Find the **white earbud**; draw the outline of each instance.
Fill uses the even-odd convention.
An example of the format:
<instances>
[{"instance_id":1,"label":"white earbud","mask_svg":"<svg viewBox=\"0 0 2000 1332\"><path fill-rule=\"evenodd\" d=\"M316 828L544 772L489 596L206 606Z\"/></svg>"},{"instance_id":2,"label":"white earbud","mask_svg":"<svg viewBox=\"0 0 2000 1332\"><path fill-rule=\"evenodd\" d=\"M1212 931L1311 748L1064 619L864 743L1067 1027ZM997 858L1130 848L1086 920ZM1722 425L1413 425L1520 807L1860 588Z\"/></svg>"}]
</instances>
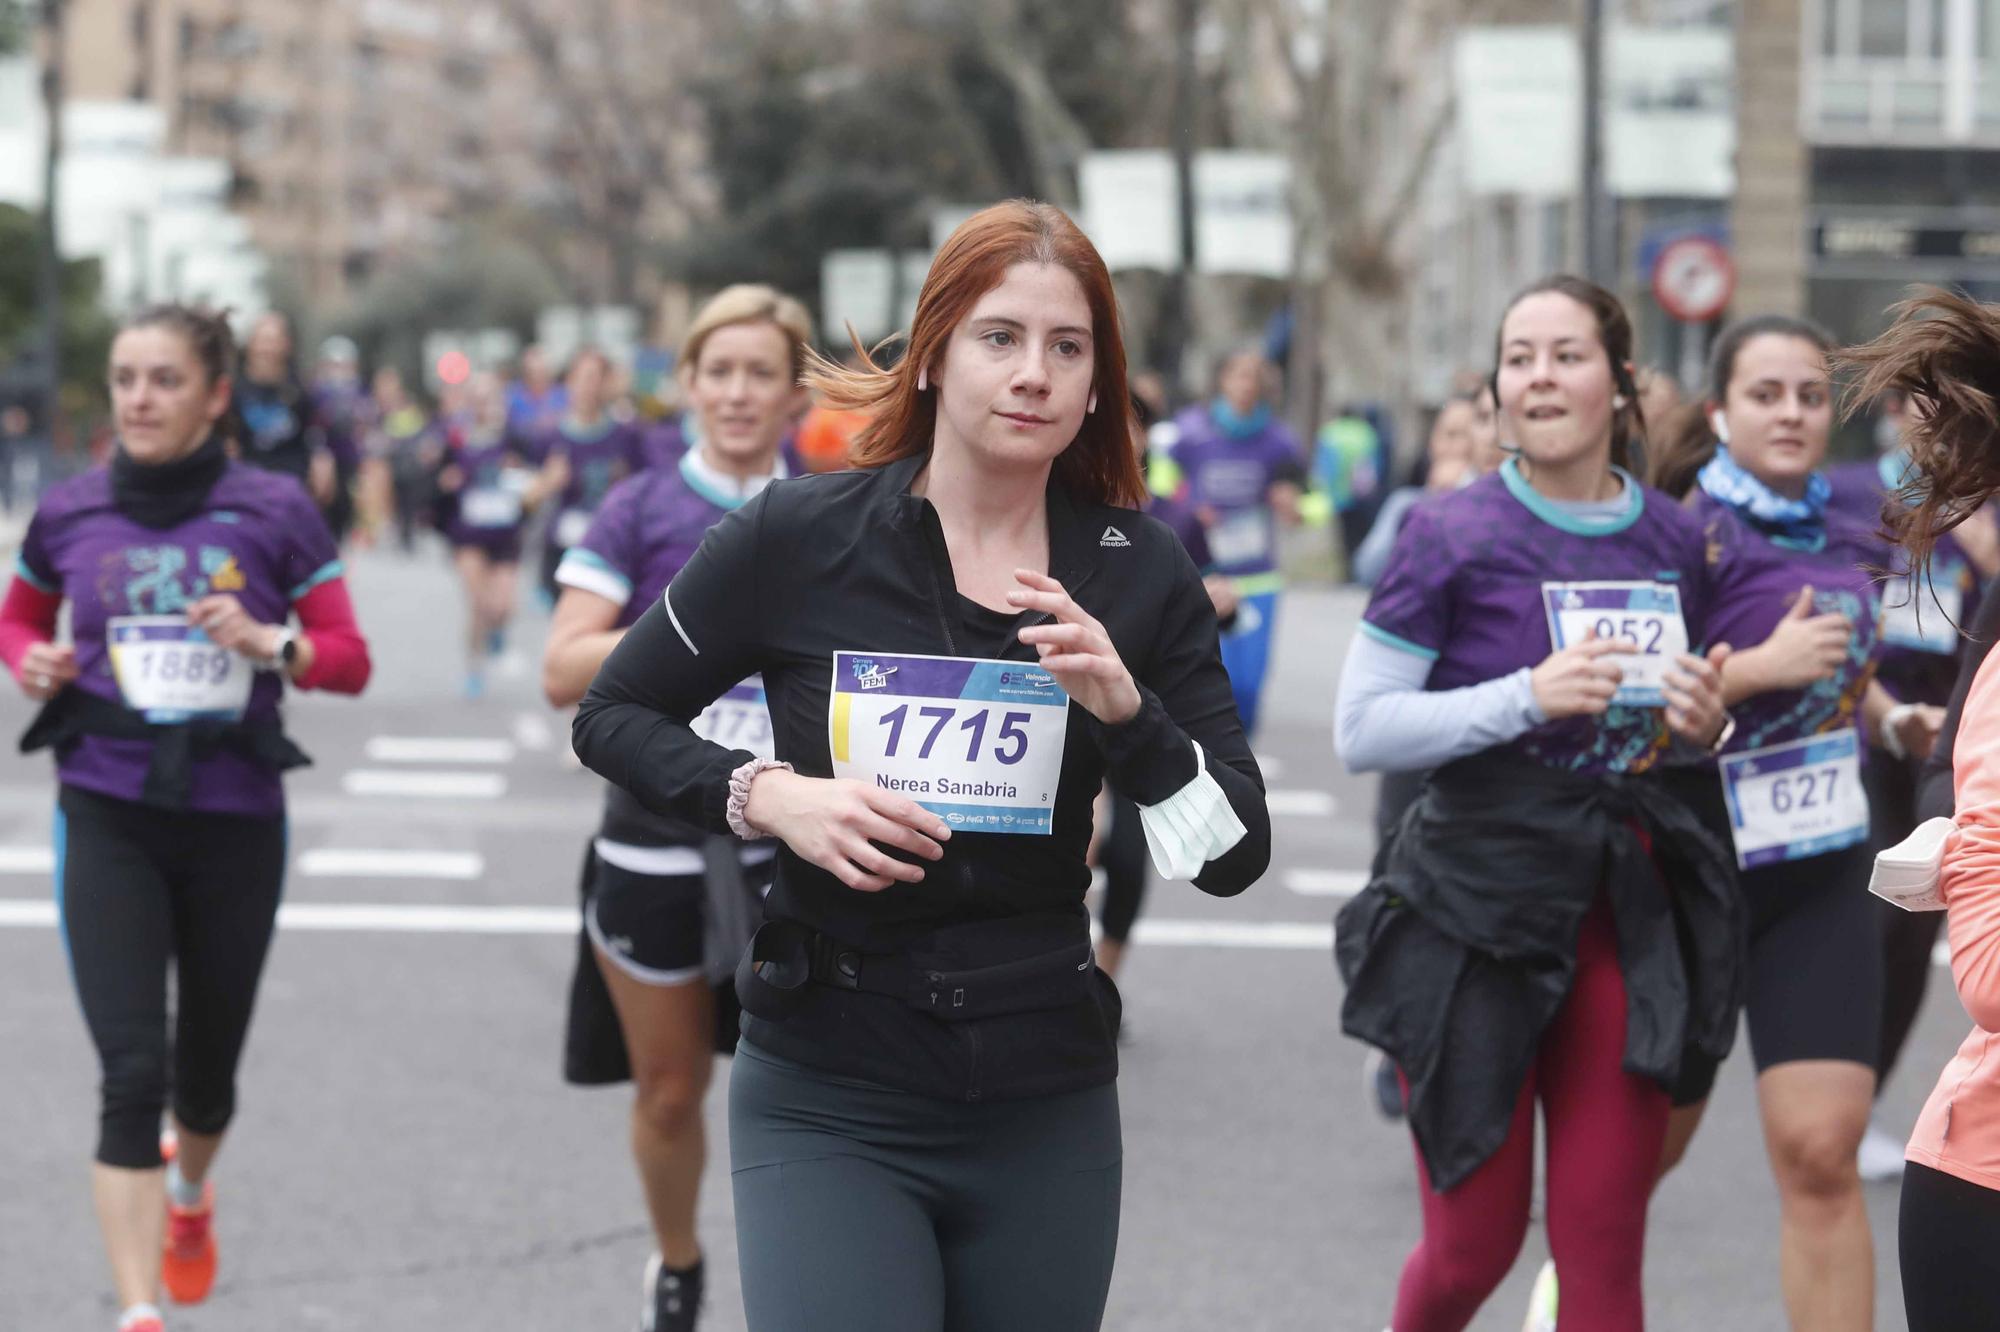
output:
<instances>
[{"instance_id":1,"label":"white earbud","mask_svg":"<svg viewBox=\"0 0 2000 1332\"><path fill-rule=\"evenodd\" d=\"M1615 394L1612 400L1612 405L1615 410L1623 410L1628 404L1628 399L1622 394Z\"/></svg>"},{"instance_id":2,"label":"white earbud","mask_svg":"<svg viewBox=\"0 0 2000 1332\"><path fill-rule=\"evenodd\" d=\"M1716 408L1709 413L1708 421L1719 443L1725 445L1729 443L1730 437L1725 415L1721 408Z\"/></svg>"},{"instance_id":3,"label":"white earbud","mask_svg":"<svg viewBox=\"0 0 2000 1332\"><path fill-rule=\"evenodd\" d=\"M927 373L926 369L920 368L917 379L916 388L918 392L925 392L928 388Z\"/></svg>"},{"instance_id":4,"label":"white earbud","mask_svg":"<svg viewBox=\"0 0 2000 1332\"><path fill-rule=\"evenodd\" d=\"M1086 409L1087 414L1094 413L1098 400L1097 394L1093 390L1088 399Z\"/></svg>"}]
</instances>

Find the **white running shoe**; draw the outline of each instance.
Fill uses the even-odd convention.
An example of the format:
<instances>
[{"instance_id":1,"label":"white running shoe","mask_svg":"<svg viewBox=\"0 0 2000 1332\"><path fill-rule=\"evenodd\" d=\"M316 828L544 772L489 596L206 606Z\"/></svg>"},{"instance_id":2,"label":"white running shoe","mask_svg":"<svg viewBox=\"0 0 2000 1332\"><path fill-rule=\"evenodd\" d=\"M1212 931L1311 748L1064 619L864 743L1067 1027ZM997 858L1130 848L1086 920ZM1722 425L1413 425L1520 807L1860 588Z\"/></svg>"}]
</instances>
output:
<instances>
[{"instance_id":1,"label":"white running shoe","mask_svg":"<svg viewBox=\"0 0 2000 1332\"><path fill-rule=\"evenodd\" d=\"M1863 1180L1869 1182L1884 1182L1901 1178L1905 1168L1905 1143L1871 1122L1859 1146L1857 1157L1858 1172Z\"/></svg>"},{"instance_id":2,"label":"white running shoe","mask_svg":"<svg viewBox=\"0 0 2000 1332\"><path fill-rule=\"evenodd\" d=\"M1552 1259L1545 1262L1538 1273L1532 1290L1527 1314L1521 1332L1555 1332L1557 1325L1558 1303L1558 1287L1556 1270Z\"/></svg>"}]
</instances>

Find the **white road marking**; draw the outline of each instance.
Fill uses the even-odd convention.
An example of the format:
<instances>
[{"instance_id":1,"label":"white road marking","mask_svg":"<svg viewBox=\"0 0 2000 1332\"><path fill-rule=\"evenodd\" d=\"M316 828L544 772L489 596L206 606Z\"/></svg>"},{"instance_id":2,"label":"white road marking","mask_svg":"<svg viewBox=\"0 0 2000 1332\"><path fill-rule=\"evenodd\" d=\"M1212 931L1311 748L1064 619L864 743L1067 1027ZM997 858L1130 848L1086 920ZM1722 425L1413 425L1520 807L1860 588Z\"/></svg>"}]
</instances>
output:
<instances>
[{"instance_id":1,"label":"white road marking","mask_svg":"<svg viewBox=\"0 0 2000 1332\"><path fill-rule=\"evenodd\" d=\"M1205 920L1167 920L1142 918L1134 928L1134 942L1144 946L1212 946L1232 948L1328 951L1332 947L1335 931L1330 923Z\"/></svg>"},{"instance_id":2,"label":"white road marking","mask_svg":"<svg viewBox=\"0 0 2000 1332\"><path fill-rule=\"evenodd\" d=\"M571 908L379 904L293 903L279 908L280 927L306 932L572 936L579 928L580 916ZM1335 935L1331 923L1254 921L1141 919L1135 929L1135 943L1151 947L1214 947L1255 950L1326 951L1331 949ZM57 922L54 902L46 899L0 899L0 928L53 928ZM1934 951L1933 960L1940 965L1948 965L1948 949L1941 943Z\"/></svg>"},{"instance_id":3,"label":"white road marking","mask_svg":"<svg viewBox=\"0 0 2000 1332\"><path fill-rule=\"evenodd\" d=\"M1283 882L1290 891L1303 896L1345 898L1354 896L1366 886L1369 876L1365 871L1351 870L1296 869L1284 871Z\"/></svg>"},{"instance_id":4,"label":"white road marking","mask_svg":"<svg viewBox=\"0 0 2000 1332\"><path fill-rule=\"evenodd\" d=\"M1271 790L1266 792L1266 805L1272 816L1326 817L1332 815L1337 807L1337 802L1331 793L1313 790Z\"/></svg>"},{"instance_id":5,"label":"white road marking","mask_svg":"<svg viewBox=\"0 0 2000 1332\"><path fill-rule=\"evenodd\" d=\"M53 872L55 858L52 847L45 845L0 845L0 874L21 874L46 875Z\"/></svg>"},{"instance_id":6,"label":"white road marking","mask_svg":"<svg viewBox=\"0 0 2000 1332\"><path fill-rule=\"evenodd\" d=\"M524 711L516 715L512 729L514 739L521 749L536 751L547 750L553 743L553 729L547 719L538 713Z\"/></svg>"},{"instance_id":7,"label":"white road marking","mask_svg":"<svg viewBox=\"0 0 2000 1332\"><path fill-rule=\"evenodd\" d=\"M391 770L355 769L344 774L342 783L345 793L356 796L495 799L505 795L507 788L506 778L499 773L426 770Z\"/></svg>"},{"instance_id":8,"label":"white road marking","mask_svg":"<svg viewBox=\"0 0 2000 1332\"><path fill-rule=\"evenodd\" d=\"M484 857L474 852L337 848L330 847L307 850L299 855L294 867L297 873L309 877L398 878L473 880L481 877L485 867Z\"/></svg>"},{"instance_id":9,"label":"white road marking","mask_svg":"<svg viewBox=\"0 0 2000 1332\"><path fill-rule=\"evenodd\" d=\"M365 750L367 761L379 763L503 764L511 762L516 754L516 742L504 739L435 737L402 737L376 736L368 741Z\"/></svg>"}]
</instances>

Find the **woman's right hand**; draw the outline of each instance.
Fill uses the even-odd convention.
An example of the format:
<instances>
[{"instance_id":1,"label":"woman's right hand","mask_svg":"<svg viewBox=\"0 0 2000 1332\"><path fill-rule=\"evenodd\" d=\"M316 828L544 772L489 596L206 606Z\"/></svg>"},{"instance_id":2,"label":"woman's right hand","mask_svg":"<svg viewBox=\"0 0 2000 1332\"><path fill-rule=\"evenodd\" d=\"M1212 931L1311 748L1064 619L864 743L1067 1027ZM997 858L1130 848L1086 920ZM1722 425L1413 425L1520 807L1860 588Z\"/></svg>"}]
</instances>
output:
<instances>
[{"instance_id":1,"label":"woman's right hand","mask_svg":"<svg viewBox=\"0 0 2000 1332\"><path fill-rule=\"evenodd\" d=\"M1532 670L1530 680L1536 703L1547 720L1576 716L1599 716L1608 709L1624 676L1621 667L1605 658L1617 654L1637 654L1639 645L1629 640L1593 638L1553 653Z\"/></svg>"},{"instance_id":2,"label":"woman's right hand","mask_svg":"<svg viewBox=\"0 0 2000 1332\"><path fill-rule=\"evenodd\" d=\"M876 842L934 861L940 859L951 831L941 818L909 799L853 779L814 778L775 768L762 771L752 781L742 817L755 829L781 839L796 855L834 875L849 887L864 892L882 891L893 882L921 883L925 870L887 855Z\"/></svg>"},{"instance_id":3,"label":"woman's right hand","mask_svg":"<svg viewBox=\"0 0 2000 1332\"><path fill-rule=\"evenodd\" d=\"M32 645L23 656L17 675L17 681L24 695L38 702L47 702L80 675L73 646L43 642Z\"/></svg>"},{"instance_id":4,"label":"woman's right hand","mask_svg":"<svg viewBox=\"0 0 2000 1332\"><path fill-rule=\"evenodd\" d=\"M1836 613L1813 615L1813 587L1802 587L1795 602L1759 648L1761 680L1772 689L1800 689L1835 676L1847 657L1853 627L1847 616Z\"/></svg>"}]
</instances>

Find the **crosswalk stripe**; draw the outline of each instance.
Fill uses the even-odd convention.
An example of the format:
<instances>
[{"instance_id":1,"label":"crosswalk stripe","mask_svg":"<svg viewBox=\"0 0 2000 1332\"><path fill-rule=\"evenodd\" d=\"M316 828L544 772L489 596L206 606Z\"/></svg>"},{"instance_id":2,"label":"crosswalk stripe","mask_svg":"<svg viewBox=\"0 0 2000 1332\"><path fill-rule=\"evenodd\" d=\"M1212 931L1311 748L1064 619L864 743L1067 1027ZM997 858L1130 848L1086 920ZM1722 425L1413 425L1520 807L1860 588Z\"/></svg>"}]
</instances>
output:
<instances>
[{"instance_id":1,"label":"crosswalk stripe","mask_svg":"<svg viewBox=\"0 0 2000 1332\"><path fill-rule=\"evenodd\" d=\"M1271 790L1266 793L1267 810L1274 816L1323 817L1332 815L1337 810L1337 800L1330 793L1314 790Z\"/></svg>"},{"instance_id":2,"label":"crosswalk stripe","mask_svg":"<svg viewBox=\"0 0 2000 1332\"><path fill-rule=\"evenodd\" d=\"M1319 897L1351 897L1365 887L1368 880L1367 872L1355 870L1296 869L1284 871L1283 881L1289 890L1302 896Z\"/></svg>"},{"instance_id":3,"label":"crosswalk stripe","mask_svg":"<svg viewBox=\"0 0 2000 1332\"><path fill-rule=\"evenodd\" d=\"M304 932L411 933L486 935L574 935L580 920L574 908L392 904L292 903L279 908L279 927ZM1292 951L1327 951L1333 946L1333 925L1313 922L1141 919L1134 930L1134 943L1149 947L1216 947L1232 949ZM0 928L53 928L57 913L52 899L0 899ZM1941 943L1933 952L1933 962L1948 966L1949 949Z\"/></svg>"},{"instance_id":4,"label":"crosswalk stripe","mask_svg":"<svg viewBox=\"0 0 2000 1332\"><path fill-rule=\"evenodd\" d=\"M25 874L44 875L52 873L54 865L53 849L48 845L0 845L0 874Z\"/></svg>"},{"instance_id":5,"label":"crosswalk stripe","mask_svg":"<svg viewBox=\"0 0 2000 1332\"><path fill-rule=\"evenodd\" d=\"M500 773L468 771L355 769L343 774L342 785L346 794L358 796L495 799L505 795L507 788L506 778Z\"/></svg>"},{"instance_id":6,"label":"crosswalk stripe","mask_svg":"<svg viewBox=\"0 0 2000 1332\"><path fill-rule=\"evenodd\" d=\"M369 739L365 747L366 760L377 763L491 764L507 764L515 758L516 746L512 740L470 737L408 737L376 736Z\"/></svg>"},{"instance_id":7,"label":"crosswalk stripe","mask_svg":"<svg viewBox=\"0 0 2000 1332\"><path fill-rule=\"evenodd\" d=\"M408 878L456 880L476 880L485 871L484 857L474 852L418 850L339 848L316 848L300 853L295 866L297 873L307 877Z\"/></svg>"}]
</instances>

